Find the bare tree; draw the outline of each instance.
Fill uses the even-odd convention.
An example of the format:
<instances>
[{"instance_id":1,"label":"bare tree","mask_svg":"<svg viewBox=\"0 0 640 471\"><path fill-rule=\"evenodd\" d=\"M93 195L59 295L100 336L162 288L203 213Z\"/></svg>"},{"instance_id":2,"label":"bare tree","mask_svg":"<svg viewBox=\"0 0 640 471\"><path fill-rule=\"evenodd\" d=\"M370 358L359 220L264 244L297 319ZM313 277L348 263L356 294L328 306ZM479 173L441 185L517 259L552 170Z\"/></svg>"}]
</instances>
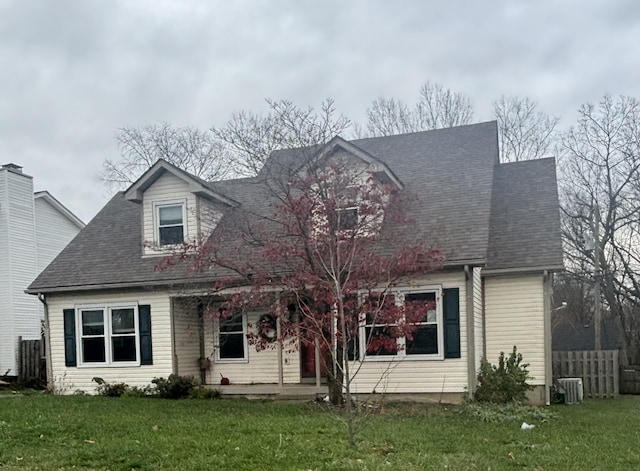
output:
<instances>
[{"instance_id":1,"label":"bare tree","mask_svg":"<svg viewBox=\"0 0 640 471\"><path fill-rule=\"evenodd\" d=\"M436 83L426 82L422 87L420 91L420 100L416 108L418 120L418 125L421 130L426 130L458 126L470 123L473 118L473 108L469 98L461 93L455 92Z\"/></svg>"},{"instance_id":2,"label":"bare tree","mask_svg":"<svg viewBox=\"0 0 640 471\"><path fill-rule=\"evenodd\" d=\"M312 107L302 108L287 100L266 100L269 111L265 114L256 114L244 111L234 113L224 127L212 128L211 131L219 144L224 150L227 160L232 162L236 173L246 176L256 175L274 150L315 146L328 142L331 138L344 132L351 126L350 120L340 114L337 117L333 99L327 98L322 102L319 112Z\"/></svg>"},{"instance_id":3,"label":"bare tree","mask_svg":"<svg viewBox=\"0 0 640 471\"><path fill-rule=\"evenodd\" d=\"M597 307L603 301L605 310L618 320L624 341L624 347L621 361L640 362L640 347L637 341L640 330L638 315L640 308L640 153L640 102L634 98L622 96L616 99L606 95L597 106L587 104L580 107L578 123L562 136L561 175L561 190L563 218L563 230L568 268L589 281L593 287L593 302ZM598 294L601 288L602 299Z\"/></svg>"},{"instance_id":4,"label":"bare tree","mask_svg":"<svg viewBox=\"0 0 640 471\"><path fill-rule=\"evenodd\" d=\"M96 178L114 189L122 189L128 186L157 161L161 158L206 181L214 181L232 177L256 175L273 151L278 149L304 147L322 144L349 128L351 122L342 115L336 116L333 99L324 99L318 112L313 107L302 108L287 100L267 100L268 110L266 114L256 114L244 111L234 113L225 126L203 131L189 127L174 127L168 124L118 129L116 137L121 155L118 160L106 159L103 163L103 169Z\"/></svg>"},{"instance_id":5,"label":"bare tree","mask_svg":"<svg viewBox=\"0 0 640 471\"><path fill-rule=\"evenodd\" d=\"M103 167L97 178L115 190L125 188L135 181L139 176L161 158L194 175L205 180L217 180L222 179L230 175L230 167L228 162L225 158L224 148L212 133L189 127L173 127L167 123L159 125L152 125L119 129L116 136L121 155L118 160L106 159L103 163Z\"/></svg>"},{"instance_id":6,"label":"bare tree","mask_svg":"<svg viewBox=\"0 0 640 471\"><path fill-rule=\"evenodd\" d=\"M419 130L414 111L409 109L407 105L400 101L392 98L388 99L380 97L372 102L371 107L367 109L367 114L368 120L365 133L358 137L375 136L385 136L413 132Z\"/></svg>"},{"instance_id":7,"label":"bare tree","mask_svg":"<svg viewBox=\"0 0 640 471\"><path fill-rule=\"evenodd\" d=\"M538 110L537 103L528 98L512 97L503 96L493 103L495 117L498 122L500 155L503 162L514 162L545 157L554 143L555 130L560 118L548 115Z\"/></svg>"},{"instance_id":8,"label":"bare tree","mask_svg":"<svg viewBox=\"0 0 640 471\"><path fill-rule=\"evenodd\" d=\"M468 97L432 82L427 82L421 87L419 100L412 108L399 100L393 99L379 98L373 101L371 106L367 111L368 122L366 127L368 136L382 136L450 127L471 123L473 116L473 108ZM361 133L361 138L366 133Z\"/></svg>"}]
</instances>

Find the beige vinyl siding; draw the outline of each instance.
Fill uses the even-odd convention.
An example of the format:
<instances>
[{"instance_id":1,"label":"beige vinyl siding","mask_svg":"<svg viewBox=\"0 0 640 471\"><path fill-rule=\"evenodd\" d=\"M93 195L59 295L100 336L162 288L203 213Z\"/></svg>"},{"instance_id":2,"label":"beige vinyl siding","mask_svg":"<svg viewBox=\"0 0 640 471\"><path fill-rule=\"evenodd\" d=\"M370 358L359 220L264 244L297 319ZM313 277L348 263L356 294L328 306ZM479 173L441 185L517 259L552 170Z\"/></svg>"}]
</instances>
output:
<instances>
[{"instance_id":1,"label":"beige vinyl siding","mask_svg":"<svg viewBox=\"0 0 640 471\"><path fill-rule=\"evenodd\" d=\"M199 325L196 298L175 298L173 301L173 319L172 323L174 334L175 373L184 376L193 376L200 380L200 371L198 361L200 357L200 344Z\"/></svg>"},{"instance_id":2,"label":"beige vinyl siding","mask_svg":"<svg viewBox=\"0 0 640 471\"><path fill-rule=\"evenodd\" d=\"M196 216L198 223L198 240L206 239L210 236L223 215L220 207L205 198L198 197L198 210Z\"/></svg>"},{"instance_id":3,"label":"beige vinyl siding","mask_svg":"<svg viewBox=\"0 0 640 471\"><path fill-rule=\"evenodd\" d=\"M535 385L545 385L544 326L544 300L543 275L521 275L489 277L485 278L485 302L486 350L488 362L496 363L501 350L508 354L512 351L514 344L523 356L524 362L529 363L529 372L535 378L529 383Z\"/></svg>"},{"instance_id":4,"label":"beige vinyl siding","mask_svg":"<svg viewBox=\"0 0 640 471\"><path fill-rule=\"evenodd\" d=\"M484 313L482 281L481 275L482 269L479 267L473 267L473 293L474 315L475 348L475 361L476 369L479 368L482 359L484 355Z\"/></svg>"},{"instance_id":5,"label":"beige vinyl siding","mask_svg":"<svg viewBox=\"0 0 640 471\"><path fill-rule=\"evenodd\" d=\"M143 199L143 239L146 245L157 245L155 230L155 213L154 204L166 202L181 201L186 202L185 240L194 241L198 239L198 228L196 196L189 191L189 187L186 182L172 174L165 173L144 192ZM164 251L156 250L152 247L145 247L145 255L161 255L167 253Z\"/></svg>"},{"instance_id":6,"label":"beige vinyl siding","mask_svg":"<svg viewBox=\"0 0 640 471\"><path fill-rule=\"evenodd\" d=\"M154 377L166 377L172 373L172 346L170 316L170 298L167 293L143 291L137 292L128 291L107 293L68 295L47 295L50 332L51 356L54 386L59 393L70 394L77 390L94 393L97 385L91 381L93 377L99 377L109 382L124 382L131 386L142 386L149 385ZM151 306L151 316L153 364L133 367L112 366L108 367L65 367L63 310L85 304L108 304L110 303L134 303Z\"/></svg>"},{"instance_id":7,"label":"beige vinyl siding","mask_svg":"<svg viewBox=\"0 0 640 471\"><path fill-rule=\"evenodd\" d=\"M443 272L413 280L405 286L410 287L416 287L430 285L441 285L443 289L454 288L459 288L460 312L460 340L461 358L437 360L423 360L407 359L391 361L366 360L362 363L353 383L353 393L368 393L374 391L378 393L463 393L467 387L467 355L465 285L465 279L463 271L456 272ZM360 364L354 363L351 368L358 368Z\"/></svg>"},{"instance_id":8,"label":"beige vinyl siding","mask_svg":"<svg viewBox=\"0 0 640 471\"><path fill-rule=\"evenodd\" d=\"M276 344L259 352L254 345L248 345L247 353L248 361L242 362L235 361L231 362L215 361L216 355L214 344L214 329L215 321L211 318L205 318L205 353L211 360L211 367L207 374L207 384L219 384L221 375L229 378L231 384L269 383L274 384L279 383L278 358L278 353ZM286 348L282 349L294 351L283 351L282 355L283 361L283 383L300 383L300 365L299 348ZM249 332L255 332L254 325L262 313L249 313L247 320Z\"/></svg>"}]
</instances>

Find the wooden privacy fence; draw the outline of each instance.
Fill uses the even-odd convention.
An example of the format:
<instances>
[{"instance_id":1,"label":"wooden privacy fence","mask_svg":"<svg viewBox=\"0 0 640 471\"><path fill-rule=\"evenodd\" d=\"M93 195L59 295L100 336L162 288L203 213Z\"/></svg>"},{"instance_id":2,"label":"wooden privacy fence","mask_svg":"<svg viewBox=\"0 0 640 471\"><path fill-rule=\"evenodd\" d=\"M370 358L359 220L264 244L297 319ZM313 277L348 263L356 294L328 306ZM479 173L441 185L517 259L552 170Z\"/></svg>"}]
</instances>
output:
<instances>
[{"instance_id":1,"label":"wooden privacy fence","mask_svg":"<svg viewBox=\"0 0 640 471\"><path fill-rule=\"evenodd\" d=\"M553 377L554 383L560 378L582 378L585 398L609 398L616 397L619 393L619 363L617 350L599 350L597 351L554 351L552 355L553 361Z\"/></svg>"},{"instance_id":2,"label":"wooden privacy fence","mask_svg":"<svg viewBox=\"0 0 640 471\"><path fill-rule=\"evenodd\" d=\"M46 369L44 364L43 351L43 342L40 340L24 340L19 336L19 350L18 381L22 383L33 381L41 381L46 380Z\"/></svg>"}]
</instances>

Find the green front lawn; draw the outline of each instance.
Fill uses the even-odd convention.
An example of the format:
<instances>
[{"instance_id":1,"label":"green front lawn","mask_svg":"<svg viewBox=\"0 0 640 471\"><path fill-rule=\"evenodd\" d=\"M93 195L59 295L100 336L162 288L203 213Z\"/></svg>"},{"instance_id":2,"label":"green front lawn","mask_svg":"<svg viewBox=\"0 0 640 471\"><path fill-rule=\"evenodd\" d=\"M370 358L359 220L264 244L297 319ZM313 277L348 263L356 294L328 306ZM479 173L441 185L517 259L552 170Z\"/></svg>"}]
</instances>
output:
<instances>
[{"instance_id":1,"label":"green front lawn","mask_svg":"<svg viewBox=\"0 0 640 471\"><path fill-rule=\"evenodd\" d=\"M320 404L253 402L241 400L166 400L146 398L66 397L33 395L0 397L0 469L19 469L200 470L501 470L521 469L538 470L640 470L640 397L624 397L614 400L591 401L578 406L553 406L553 417L546 421L532 421L536 426L533 430L521 431L521 418L501 423L489 423L460 412L460 408L419 405L386 405L378 415L370 415L361 425L356 449L347 444L345 426Z\"/></svg>"}]
</instances>

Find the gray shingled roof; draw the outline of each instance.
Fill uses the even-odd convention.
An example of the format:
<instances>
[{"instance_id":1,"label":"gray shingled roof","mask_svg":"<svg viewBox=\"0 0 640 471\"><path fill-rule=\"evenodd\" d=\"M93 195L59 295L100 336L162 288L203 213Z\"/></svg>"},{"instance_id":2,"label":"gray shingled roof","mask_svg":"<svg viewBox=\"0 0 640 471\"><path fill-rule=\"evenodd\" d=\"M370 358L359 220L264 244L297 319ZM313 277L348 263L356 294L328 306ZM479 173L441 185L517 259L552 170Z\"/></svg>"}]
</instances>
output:
<instances>
[{"instance_id":1,"label":"gray shingled roof","mask_svg":"<svg viewBox=\"0 0 640 471\"><path fill-rule=\"evenodd\" d=\"M475 264L494 269L509 268L559 268L562 263L555 170L553 159L498 165L497 129L495 121L473 125L408 134L356 140L350 142L386 164L403 183L412 222L408 226L390 229L419 239L443 251L449 265ZM159 258L142 258L141 204L125 200L123 193L118 193L39 276L28 289L32 292L42 292L127 286L149 286L182 282L187 275L181 266L162 271L154 270ZM237 249L242 240L238 236L238 226L251 220L252 215L270 212L270 201L261 176L255 178L232 180L209 184L213 189L240 203L239 207L227 209L214 234L216 238ZM297 156L296 151L281 151L273 155L272 160L291 164ZM188 274L190 283L230 274L219 269L206 275Z\"/></svg>"},{"instance_id":2,"label":"gray shingled roof","mask_svg":"<svg viewBox=\"0 0 640 471\"><path fill-rule=\"evenodd\" d=\"M562 269L562 253L559 209L554 158L536 160L503 164L495 167L490 226L489 244L486 270L504 270L529 268Z\"/></svg>"}]
</instances>

